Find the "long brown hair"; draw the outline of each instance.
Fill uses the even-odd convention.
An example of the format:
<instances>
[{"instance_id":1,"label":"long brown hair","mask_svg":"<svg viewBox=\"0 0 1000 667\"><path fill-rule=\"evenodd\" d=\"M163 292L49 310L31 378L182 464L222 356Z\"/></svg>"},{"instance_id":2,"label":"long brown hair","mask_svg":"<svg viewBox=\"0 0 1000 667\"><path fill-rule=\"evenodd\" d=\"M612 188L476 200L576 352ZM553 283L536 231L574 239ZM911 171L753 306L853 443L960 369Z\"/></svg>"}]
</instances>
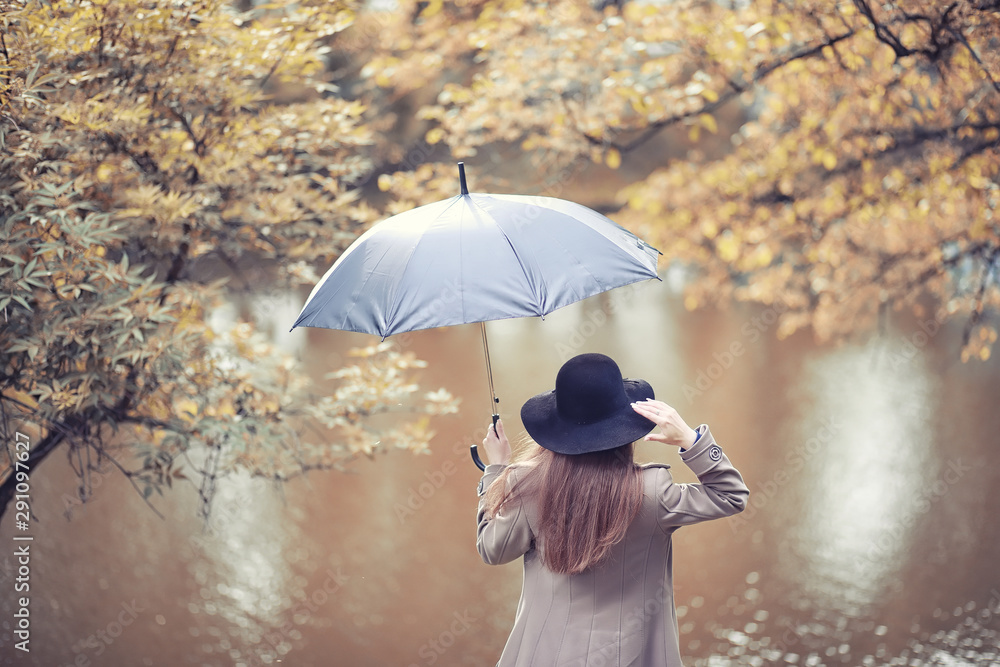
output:
<instances>
[{"instance_id":1,"label":"long brown hair","mask_svg":"<svg viewBox=\"0 0 1000 667\"><path fill-rule=\"evenodd\" d=\"M622 539L642 505L642 487L641 468L633 462L633 443L608 450L575 455L559 454L532 444L519 458L528 465L509 466L488 489L486 508L490 516L499 515L510 500L532 498L537 501L539 525L534 527L541 543L541 556L546 567L556 573L577 574L602 561L613 546ZM512 488L508 480L513 468L520 472L517 482Z\"/></svg>"}]
</instances>

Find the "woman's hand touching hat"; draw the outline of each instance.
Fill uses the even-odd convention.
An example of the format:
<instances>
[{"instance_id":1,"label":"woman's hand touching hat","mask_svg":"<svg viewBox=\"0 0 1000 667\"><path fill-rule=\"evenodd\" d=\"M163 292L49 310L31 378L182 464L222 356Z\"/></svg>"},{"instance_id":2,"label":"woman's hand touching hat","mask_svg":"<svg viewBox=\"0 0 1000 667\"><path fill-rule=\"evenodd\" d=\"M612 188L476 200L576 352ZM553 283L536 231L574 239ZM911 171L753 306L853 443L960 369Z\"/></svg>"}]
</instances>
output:
<instances>
[{"instance_id":1,"label":"woman's hand touching hat","mask_svg":"<svg viewBox=\"0 0 1000 667\"><path fill-rule=\"evenodd\" d=\"M680 416L676 409L661 401L650 399L641 402L631 403L632 407L637 413L655 423L660 430L645 436L644 440L678 446L683 450L692 446L696 440L697 434Z\"/></svg>"}]
</instances>

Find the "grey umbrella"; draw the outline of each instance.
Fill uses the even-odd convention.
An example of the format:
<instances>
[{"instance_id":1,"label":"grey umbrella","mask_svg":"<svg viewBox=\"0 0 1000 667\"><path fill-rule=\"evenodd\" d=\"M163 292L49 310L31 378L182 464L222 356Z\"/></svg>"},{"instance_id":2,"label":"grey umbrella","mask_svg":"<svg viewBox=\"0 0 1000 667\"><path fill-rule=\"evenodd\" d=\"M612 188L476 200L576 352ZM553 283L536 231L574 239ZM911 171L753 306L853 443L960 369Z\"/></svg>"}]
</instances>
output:
<instances>
[{"instance_id":1,"label":"grey umbrella","mask_svg":"<svg viewBox=\"0 0 1000 667\"><path fill-rule=\"evenodd\" d=\"M606 217L582 205L552 197L468 193L463 163L459 163L461 194L393 216L369 228L338 259L312 291L292 328L306 326L370 333L384 337L408 331L476 322L481 323L494 420L498 419L485 324L489 320L545 315L556 309L617 287L657 277L656 264L659 251ZM483 467L473 445L473 457L479 467Z\"/></svg>"}]
</instances>

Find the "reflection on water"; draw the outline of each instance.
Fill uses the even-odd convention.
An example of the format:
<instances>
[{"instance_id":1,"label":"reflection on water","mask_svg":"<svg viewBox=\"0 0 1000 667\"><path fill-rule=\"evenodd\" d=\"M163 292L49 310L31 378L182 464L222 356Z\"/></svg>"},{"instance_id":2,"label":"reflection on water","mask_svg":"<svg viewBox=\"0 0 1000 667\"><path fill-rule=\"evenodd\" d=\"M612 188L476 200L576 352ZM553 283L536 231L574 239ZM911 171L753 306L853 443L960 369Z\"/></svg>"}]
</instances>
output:
<instances>
[{"instance_id":1,"label":"reflection on water","mask_svg":"<svg viewBox=\"0 0 1000 667\"><path fill-rule=\"evenodd\" d=\"M937 473L931 450L932 442L931 401L937 387L918 357L901 364L902 345L897 350L878 342L871 345L839 349L817 360L805 370L803 384L809 395L801 396L804 405L812 407L799 424L797 454L788 467L801 466L805 489L802 508L788 537L795 548L786 553L801 562L788 564L798 583L818 605L853 616L861 615L872 603L881 600L893 578L898 576L913 538L913 526L926 511L925 489Z\"/></svg>"},{"instance_id":2,"label":"reflection on water","mask_svg":"<svg viewBox=\"0 0 1000 667\"><path fill-rule=\"evenodd\" d=\"M908 638L896 649L888 641L893 629L876 619L851 617L824 609L803 609L792 615L780 612L774 615L756 601L745 608L746 619L738 619L742 603L757 596L752 594L755 588L749 587L742 596L732 598L726 609L721 609L703 626L711 632L710 655L691 661L697 667L759 667L763 665L802 665L809 667L844 665L867 667L996 667L1000 662L1000 594L994 596L982 607L972 600L952 610L935 610L929 620L942 628L934 631L922 630L918 622L908 628ZM694 624L688 623L681 626L682 635L693 633ZM697 639L688 643L691 649L698 649L703 642ZM750 572L748 581L758 582L758 573ZM680 607L678 617L692 615L679 613L687 607Z\"/></svg>"},{"instance_id":3,"label":"reflection on water","mask_svg":"<svg viewBox=\"0 0 1000 667\"><path fill-rule=\"evenodd\" d=\"M221 654L234 660L247 657L242 646L265 646L263 654L271 658L287 654L300 633L274 634L274 629L282 626L289 603L289 594L302 586L293 584L290 566L302 555L296 549L297 527L285 520L285 509L272 498L259 493L259 482L244 476L229 479L219 490L209 531L200 535L192 535L190 542L197 556L188 562L188 572L198 586L198 596L190 601L187 606L194 622L189 629L190 635L206 655Z\"/></svg>"}]
</instances>

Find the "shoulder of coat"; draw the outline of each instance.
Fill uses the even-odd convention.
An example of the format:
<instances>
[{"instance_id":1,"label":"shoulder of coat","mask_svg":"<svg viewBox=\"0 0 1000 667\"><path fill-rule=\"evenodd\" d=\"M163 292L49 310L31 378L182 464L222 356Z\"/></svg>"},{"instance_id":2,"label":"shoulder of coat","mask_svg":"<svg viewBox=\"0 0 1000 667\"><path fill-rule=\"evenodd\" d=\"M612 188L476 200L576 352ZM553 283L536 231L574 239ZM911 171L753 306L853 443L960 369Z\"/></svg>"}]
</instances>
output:
<instances>
[{"instance_id":1,"label":"shoulder of coat","mask_svg":"<svg viewBox=\"0 0 1000 667\"><path fill-rule=\"evenodd\" d=\"M538 466L532 462L517 462L509 465L508 467L510 479L512 483L516 483L523 479Z\"/></svg>"},{"instance_id":2,"label":"shoulder of coat","mask_svg":"<svg viewBox=\"0 0 1000 667\"><path fill-rule=\"evenodd\" d=\"M640 466L644 470L646 469L661 468L670 470L671 465L662 463L647 463Z\"/></svg>"}]
</instances>

